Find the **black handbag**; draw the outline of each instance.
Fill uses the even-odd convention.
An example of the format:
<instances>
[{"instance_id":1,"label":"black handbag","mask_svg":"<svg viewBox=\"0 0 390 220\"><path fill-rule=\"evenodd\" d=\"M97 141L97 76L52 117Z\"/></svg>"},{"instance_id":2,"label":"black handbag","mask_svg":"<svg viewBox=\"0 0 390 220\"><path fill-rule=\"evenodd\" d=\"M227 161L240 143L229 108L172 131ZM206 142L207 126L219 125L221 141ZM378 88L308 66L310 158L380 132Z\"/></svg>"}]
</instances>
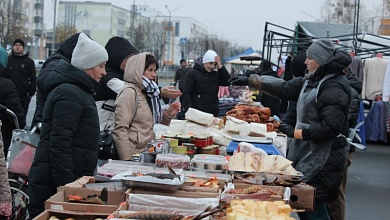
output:
<instances>
[{"instance_id":1,"label":"black handbag","mask_svg":"<svg viewBox=\"0 0 390 220\"><path fill-rule=\"evenodd\" d=\"M110 159L119 160L119 157L116 149L115 144L112 133L112 131L102 131L99 138L99 151L98 158L101 160L106 160Z\"/></svg>"},{"instance_id":2,"label":"black handbag","mask_svg":"<svg viewBox=\"0 0 390 220\"><path fill-rule=\"evenodd\" d=\"M113 132L107 129L108 120L105 127L105 128L100 134L99 140L99 144L98 159L102 160L106 160L110 159L119 160L119 156L117 152L114 139L112 133ZM130 128L133 122L136 112L138 105L138 101L137 92L134 88L130 88L135 91L135 99L134 112L132 120L129 126L129 128ZM113 106L113 108L108 111L115 112L115 108Z\"/></svg>"}]
</instances>

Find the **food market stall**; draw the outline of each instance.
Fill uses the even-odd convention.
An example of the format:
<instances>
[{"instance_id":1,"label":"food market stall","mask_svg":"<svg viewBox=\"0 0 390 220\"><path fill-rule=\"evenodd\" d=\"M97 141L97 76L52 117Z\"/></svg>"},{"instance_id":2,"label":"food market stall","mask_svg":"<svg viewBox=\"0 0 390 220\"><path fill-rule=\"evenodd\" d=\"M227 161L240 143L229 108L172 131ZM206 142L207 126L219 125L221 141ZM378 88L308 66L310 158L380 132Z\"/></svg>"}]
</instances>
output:
<instances>
[{"instance_id":1,"label":"food market stall","mask_svg":"<svg viewBox=\"0 0 390 220\"><path fill-rule=\"evenodd\" d=\"M185 121L173 120L170 127L159 133L158 138L150 142L146 150L139 155L133 157L133 161L112 160L97 169L96 175L92 178L85 177L59 189L57 194L46 201L46 212L36 218L40 220L52 216L65 216L67 212L73 219L96 219L102 215L109 215L113 219L144 219L151 216L158 216L162 219L238 219L243 216L268 216L274 212L283 219L291 219L290 214L296 211L313 210L315 189L301 182L302 174L291 166L292 162L285 158L285 149L277 144L278 135L275 129L278 125L265 116L269 110L250 106L239 106L224 119L216 118L209 114L192 109L188 110ZM269 149L263 148L264 144L272 145L278 153L270 153ZM260 123L238 119L259 120ZM78 216L74 213L83 212L83 217ZM232 143L236 145L231 152ZM85 213L90 213L89 218Z\"/></svg>"}]
</instances>

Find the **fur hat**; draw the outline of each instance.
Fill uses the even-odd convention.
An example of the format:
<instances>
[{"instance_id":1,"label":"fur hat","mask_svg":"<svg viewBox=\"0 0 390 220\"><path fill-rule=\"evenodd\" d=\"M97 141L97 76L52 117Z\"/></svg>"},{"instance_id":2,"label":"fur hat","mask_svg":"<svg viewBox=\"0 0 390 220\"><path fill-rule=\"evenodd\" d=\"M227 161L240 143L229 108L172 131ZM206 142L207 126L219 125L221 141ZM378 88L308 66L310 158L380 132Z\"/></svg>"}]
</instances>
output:
<instances>
[{"instance_id":1,"label":"fur hat","mask_svg":"<svg viewBox=\"0 0 390 220\"><path fill-rule=\"evenodd\" d=\"M130 41L122 37L116 36L109 39L105 46L105 48L107 51L109 55L109 59L107 63L107 65L116 70L116 71L120 71L120 66L122 62L127 56L137 54L139 53L138 49L133 46L130 42Z\"/></svg>"},{"instance_id":2,"label":"fur hat","mask_svg":"<svg viewBox=\"0 0 390 220\"><path fill-rule=\"evenodd\" d=\"M306 64L304 63L306 59L306 55L305 52L294 57L293 58L291 62L291 72L294 77L299 77L304 76L307 68Z\"/></svg>"},{"instance_id":3,"label":"fur hat","mask_svg":"<svg viewBox=\"0 0 390 220\"><path fill-rule=\"evenodd\" d=\"M207 63L211 62L215 62L215 56L217 56L217 53L216 52L212 50L209 50L204 54L202 63L204 64Z\"/></svg>"},{"instance_id":4,"label":"fur hat","mask_svg":"<svg viewBox=\"0 0 390 220\"><path fill-rule=\"evenodd\" d=\"M309 57L315 61L321 66L330 63L332 60L335 49L335 46L333 42L329 39L320 39L313 43L308 49L306 53Z\"/></svg>"},{"instance_id":5,"label":"fur hat","mask_svg":"<svg viewBox=\"0 0 390 220\"><path fill-rule=\"evenodd\" d=\"M14 46L16 43L20 43L23 47L25 46L24 41L20 39L15 39L15 41L13 43Z\"/></svg>"},{"instance_id":6,"label":"fur hat","mask_svg":"<svg viewBox=\"0 0 390 220\"><path fill-rule=\"evenodd\" d=\"M84 70L89 69L98 65L108 60L108 54L105 48L96 42L90 39L86 34L82 33L80 33L76 46L72 54L71 64L79 69Z\"/></svg>"}]
</instances>

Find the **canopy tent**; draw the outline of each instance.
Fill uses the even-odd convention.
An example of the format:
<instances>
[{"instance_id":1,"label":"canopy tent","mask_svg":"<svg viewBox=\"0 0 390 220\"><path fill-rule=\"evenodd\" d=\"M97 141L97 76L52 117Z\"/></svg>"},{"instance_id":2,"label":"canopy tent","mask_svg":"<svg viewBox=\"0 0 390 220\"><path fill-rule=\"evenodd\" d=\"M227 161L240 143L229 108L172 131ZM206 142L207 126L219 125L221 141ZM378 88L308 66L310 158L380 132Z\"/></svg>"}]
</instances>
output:
<instances>
[{"instance_id":1,"label":"canopy tent","mask_svg":"<svg viewBox=\"0 0 390 220\"><path fill-rule=\"evenodd\" d=\"M228 61L229 61L233 60L238 59L242 56L248 55L255 52L252 47L247 48L244 52L243 52L237 55L231 57L225 58L223 60L224 63Z\"/></svg>"},{"instance_id":2,"label":"canopy tent","mask_svg":"<svg viewBox=\"0 0 390 220\"><path fill-rule=\"evenodd\" d=\"M246 55L242 55L239 57L235 59L227 61L226 63L234 64L247 65L260 65L261 61L261 55L257 53L254 52Z\"/></svg>"},{"instance_id":3,"label":"canopy tent","mask_svg":"<svg viewBox=\"0 0 390 220\"><path fill-rule=\"evenodd\" d=\"M234 56L228 58L224 58L223 61L224 63L229 64L248 65L259 65L261 62L261 55L255 52L252 47L249 47L243 52Z\"/></svg>"}]
</instances>

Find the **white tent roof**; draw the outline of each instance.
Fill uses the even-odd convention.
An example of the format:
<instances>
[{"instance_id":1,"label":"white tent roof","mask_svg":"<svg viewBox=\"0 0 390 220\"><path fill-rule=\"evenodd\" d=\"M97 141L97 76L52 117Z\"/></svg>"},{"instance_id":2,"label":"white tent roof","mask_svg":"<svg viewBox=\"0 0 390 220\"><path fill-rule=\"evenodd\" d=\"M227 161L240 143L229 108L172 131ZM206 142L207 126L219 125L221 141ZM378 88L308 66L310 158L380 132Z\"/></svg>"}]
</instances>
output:
<instances>
[{"instance_id":1,"label":"white tent roof","mask_svg":"<svg viewBox=\"0 0 390 220\"><path fill-rule=\"evenodd\" d=\"M236 59L228 61L225 62L228 63L233 64L250 65L260 65L261 61L262 60L255 60L251 61L245 60L241 60L240 58L236 58ZM261 58L261 55L257 53L252 53L248 55L245 55L245 57L257 57Z\"/></svg>"}]
</instances>

